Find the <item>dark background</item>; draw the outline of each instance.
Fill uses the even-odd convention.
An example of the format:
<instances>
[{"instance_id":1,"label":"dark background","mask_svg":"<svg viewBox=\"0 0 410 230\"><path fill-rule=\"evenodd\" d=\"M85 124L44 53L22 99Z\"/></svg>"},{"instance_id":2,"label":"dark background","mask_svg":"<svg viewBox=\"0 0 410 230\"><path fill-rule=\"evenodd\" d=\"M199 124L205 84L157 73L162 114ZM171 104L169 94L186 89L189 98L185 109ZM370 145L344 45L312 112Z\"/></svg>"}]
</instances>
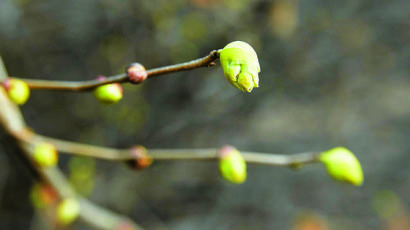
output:
<instances>
[{"instance_id":1,"label":"dark background","mask_svg":"<svg viewBox=\"0 0 410 230\"><path fill-rule=\"evenodd\" d=\"M362 163L366 181L360 188L334 182L320 164L310 165L298 171L261 166L248 166L248 181L240 186L228 184L219 177L216 163L190 162L159 162L141 172L132 171L120 163L71 157L61 154L59 163L78 191L97 203L130 217L147 229L396 229L409 229L410 181L409 163L410 159L410 5L408 0L285 1L241 0L202 0L96 1L72 0L68 1L0 0L0 53L11 76L27 78L70 80L92 79L101 74L110 75L121 73L129 63L137 61L150 68L186 61L207 55L210 50L221 48L231 41L242 40L251 44L258 54L261 67L260 87L249 94L240 92L227 83L219 64L214 67L173 74L149 80L140 85L124 85L124 100L112 106L102 105L89 93L34 91L22 110L29 125L38 133L63 139L98 145L123 148L138 144L151 148L208 148L231 144L239 149L273 153L290 153L325 150L337 146L346 146L354 152ZM24 167L11 156L15 150L4 136L0 143L0 229L44 229L30 203L29 194L32 182ZM89 229L78 222L73 229Z\"/></svg>"}]
</instances>

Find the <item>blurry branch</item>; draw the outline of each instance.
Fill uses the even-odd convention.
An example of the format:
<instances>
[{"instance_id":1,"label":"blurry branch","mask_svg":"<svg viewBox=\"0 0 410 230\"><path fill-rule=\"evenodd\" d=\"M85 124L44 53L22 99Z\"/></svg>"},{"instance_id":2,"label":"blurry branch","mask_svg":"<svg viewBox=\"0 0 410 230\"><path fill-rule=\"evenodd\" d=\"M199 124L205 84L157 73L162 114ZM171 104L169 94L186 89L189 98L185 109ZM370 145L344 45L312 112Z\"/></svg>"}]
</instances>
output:
<instances>
[{"instance_id":1,"label":"blurry branch","mask_svg":"<svg viewBox=\"0 0 410 230\"><path fill-rule=\"evenodd\" d=\"M38 89L57 90L78 91L82 91L91 90L99 86L112 83L123 83L129 81L127 74L123 72L123 74L116 75L108 77L104 80L98 80L98 79L83 81L59 81L28 79L20 79L27 83L30 89ZM210 54L202 58L196 59L188 62L172 65L150 69L146 71L149 78L176 72L185 71L193 69L202 67L206 67L214 65L214 61L219 57L217 50L212 50ZM0 78L0 82L2 81Z\"/></svg>"},{"instance_id":2,"label":"blurry branch","mask_svg":"<svg viewBox=\"0 0 410 230\"><path fill-rule=\"evenodd\" d=\"M107 209L105 209L96 205L84 198L76 194L66 179L63 174L57 167L43 168L38 167L33 164L42 179L53 187L59 195L61 199L66 199L71 197L75 197L78 201L80 205L80 213L79 218L86 223L91 226L95 228L105 230L118 229L118 227L126 225L130 227L130 229L136 230L143 229L128 218L117 214ZM20 146L22 147L28 158L32 152L32 148L31 144L25 142L21 142Z\"/></svg>"},{"instance_id":3,"label":"blurry branch","mask_svg":"<svg viewBox=\"0 0 410 230\"><path fill-rule=\"evenodd\" d=\"M81 197L76 195L75 191L73 190L60 170L56 167L48 168L41 168L33 163L29 166L37 172L38 176L47 183L52 185L62 199L65 199L69 197L75 197L79 200L80 206L80 218L89 225L99 229L107 230L112 229L117 229L118 226L129 226L129 229L141 229L138 225L132 222L129 218L121 216L96 205ZM16 136L17 133L27 133L27 127L21 113L16 105L9 100L6 93L3 88L0 87L0 126L10 135L17 138L19 147L23 150L25 158L31 162L31 156L34 142L27 142L19 135ZM0 56L0 81L1 81L7 78L7 74Z\"/></svg>"},{"instance_id":4,"label":"blurry branch","mask_svg":"<svg viewBox=\"0 0 410 230\"><path fill-rule=\"evenodd\" d=\"M133 154L132 149L119 149L96 146L67 141L43 136L28 131L19 134L19 139L23 139L27 142L48 142L54 145L58 151L68 153L85 156L108 160L120 161L137 159L140 156ZM245 152L240 151L246 162L256 164L275 166L283 166L292 167L306 164L319 162L319 152L310 152L291 154L277 154L267 153ZM153 160L197 160L201 161L206 160L219 160L219 149L215 148L210 149L148 149L147 152Z\"/></svg>"}]
</instances>

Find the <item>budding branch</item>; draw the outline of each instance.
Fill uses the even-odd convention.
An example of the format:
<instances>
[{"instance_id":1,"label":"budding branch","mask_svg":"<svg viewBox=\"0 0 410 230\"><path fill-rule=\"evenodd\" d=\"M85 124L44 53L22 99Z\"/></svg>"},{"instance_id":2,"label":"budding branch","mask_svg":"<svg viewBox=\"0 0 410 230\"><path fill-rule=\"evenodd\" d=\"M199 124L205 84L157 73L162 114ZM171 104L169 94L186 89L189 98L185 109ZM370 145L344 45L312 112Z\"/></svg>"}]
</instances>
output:
<instances>
[{"instance_id":1,"label":"budding branch","mask_svg":"<svg viewBox=\"0 0 410 230\"><path fill-rule=\"evenodd\" d=\"M122 73L122 74L111 76L103 80L98 79L82 81L61 81L43 80L31 79L15 78L21 80L28 84L30 89L56 90L77 91L88 91L93 89L99 86L112 83L124 83L129 81L128 77L126 73ZM214 65L214 61L219 57L218 51L214 50L210 52L210 54L204 57L187 62L178 64L161 67L150 69L146 71L149 79L150 78L175 72L185 71L194 69L202 67L206 67Z\"/></svg>"},{"instance_id":2,"label":"budding branch","mask_svg":"<svg viewBox=\"0 0 410 230\"><path fill-rule=\"evenodd\" d=\"M132 160L139 158L129 149L116 149L72 142L39 135L31 131L25 123L22 115L18 107L8 99L7 95L4 89L0 86L0 124L8 134L17 140L17 144L21 149L25 158L32 162L31 155L33 151L33 146L42 142L48 142L54 145L59 151L67 153L98 158L107 160L120 161ZM115 229L120 224L126 224L132 228L129 229L142 229L130 219L98 206L83 198L77 195L71 187L62 173L57 167L45 168L39 167L33 162L30 167L39 174L39 178L53 186L62 199L75 196L80 202L80 218L85 222L92 226L102 229ZM240 152L248 163L276 166L298 167L304 164L319 162L318 157L319 153L315 152L300 153L287 155L285 154L270 154L251 152ZM25 79L20 79L26 82L31 89L63 90L74 91L86 91L105 84L116 83L123 83L129 81L127 73L121 74L109 77L103 80L93 80L72 82ZM219 150L214 148L212 149L151 149L146 151L153 160L218 160L220 156L218 154ZM214 65L214 61L219 57L218 51L214 50L208 55L202 58L179 64L167 66L151 69L146 71L149 78L176 72L189 70L201 67L205 67ZM0 82L6 80L8 76L0 57Z\"/></svg>"}]
</instances>

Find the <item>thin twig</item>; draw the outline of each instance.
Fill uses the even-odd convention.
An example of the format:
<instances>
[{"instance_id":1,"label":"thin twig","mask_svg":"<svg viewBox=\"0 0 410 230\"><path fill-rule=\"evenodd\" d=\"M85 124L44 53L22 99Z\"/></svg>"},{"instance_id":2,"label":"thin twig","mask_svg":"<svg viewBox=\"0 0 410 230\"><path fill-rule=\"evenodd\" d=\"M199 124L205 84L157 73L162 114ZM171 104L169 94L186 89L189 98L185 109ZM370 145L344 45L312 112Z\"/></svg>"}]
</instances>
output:
<instances>
[{"instance_id":1,"label":"thin twig","mask_svg":"<svg viewBox=\"0 0 410 230\"><path fill-rule=\"evenodd\" d=\"M139 157L132 153L131 149L120 149L97 146L62 140L39 135L34 133L26 133L24 138L21 134L19 139L24 139L27 141L41 142L40 141L48 142L54 145L59 151L72 154L91 157L108 160L121 161L136 159ZM291 167L303 164L314 163L318 162L318 158L319 152L310 152L290 154L261 153L240 151L246 162L253 164L257 164L275 166L284 166ZM168 160L189 160L210 161L219 159L219 149L215 148L208 149L148 149L147 152L153 160L159 160L163 161Z\"/></svg>"},{"instance_id":2,"label":"thin twig","mask_svg":"<svg viewBox=\"0 0 410 230\"><path fill-rule=\"evenodd\" d=\"M99 86L112 83L121 83L128 82L128 77L126 73L122 73L124 74L120 74L108 77L104 80L98 79L82 81L61 81L45 80L29 79L17 78L24 81L28 84L30 89L62 90L73 91L86 91L91 90ZM204 57L187 62L178 64L155 68L147 70L148 78L176 72L189 70L202 67L207 67L213 65L213 62L219 57L218 51L214 50L210 52L210 54Z\"/></svg>"}]
</instances>

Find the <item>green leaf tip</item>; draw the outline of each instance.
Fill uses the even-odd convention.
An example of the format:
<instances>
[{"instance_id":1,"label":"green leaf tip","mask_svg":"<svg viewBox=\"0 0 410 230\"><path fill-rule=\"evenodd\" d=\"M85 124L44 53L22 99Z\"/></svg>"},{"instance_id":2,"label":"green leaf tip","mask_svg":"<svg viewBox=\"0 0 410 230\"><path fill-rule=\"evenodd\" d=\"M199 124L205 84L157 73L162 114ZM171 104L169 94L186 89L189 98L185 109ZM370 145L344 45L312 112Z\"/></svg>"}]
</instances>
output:
<instances>
[{"instance_id":1,"label":"green leaf tip","mask_svg":"<svg viewBox=\"0 0 410 230\"><path fill-rule=\"evenodd\" d=\"M362 168L360 162L352 152L346 148L342 147L336 147L322 153L319 157L320 161L324 164L330 176L339 181L340 181L352 184L356 186L360 186L363 182L364 178Z\"/></svg>"},{"instance_id":2,"label":"green leaf tip","mask_svg":"<svg viewBox=\"0 0 410 230\"><path fill-rule=\"evenodd\" d=\"M243 157L238 150L233 147L229 146L225 146L220 149L219 153L219 170L222 177L226 180L230 182L235 184L239 184L243 183L246 179L246 163Z\"/></svg>"},{"instance_id":3,"label":"green leaf tip","mask_svg":"<svg viewBox=\"0 0 410 230\"><path fill-rule=\"evenodd\" d=\"M226 77L231 84L235 87L242 91L250 93L253 89L259 87L259 79L258 75L260 71L260 67L257 55L255 51L248 43L241 41L234 41L225 46L224 48L219 51L220 57L220 61Z\"/></svg>"}]
</instances>

